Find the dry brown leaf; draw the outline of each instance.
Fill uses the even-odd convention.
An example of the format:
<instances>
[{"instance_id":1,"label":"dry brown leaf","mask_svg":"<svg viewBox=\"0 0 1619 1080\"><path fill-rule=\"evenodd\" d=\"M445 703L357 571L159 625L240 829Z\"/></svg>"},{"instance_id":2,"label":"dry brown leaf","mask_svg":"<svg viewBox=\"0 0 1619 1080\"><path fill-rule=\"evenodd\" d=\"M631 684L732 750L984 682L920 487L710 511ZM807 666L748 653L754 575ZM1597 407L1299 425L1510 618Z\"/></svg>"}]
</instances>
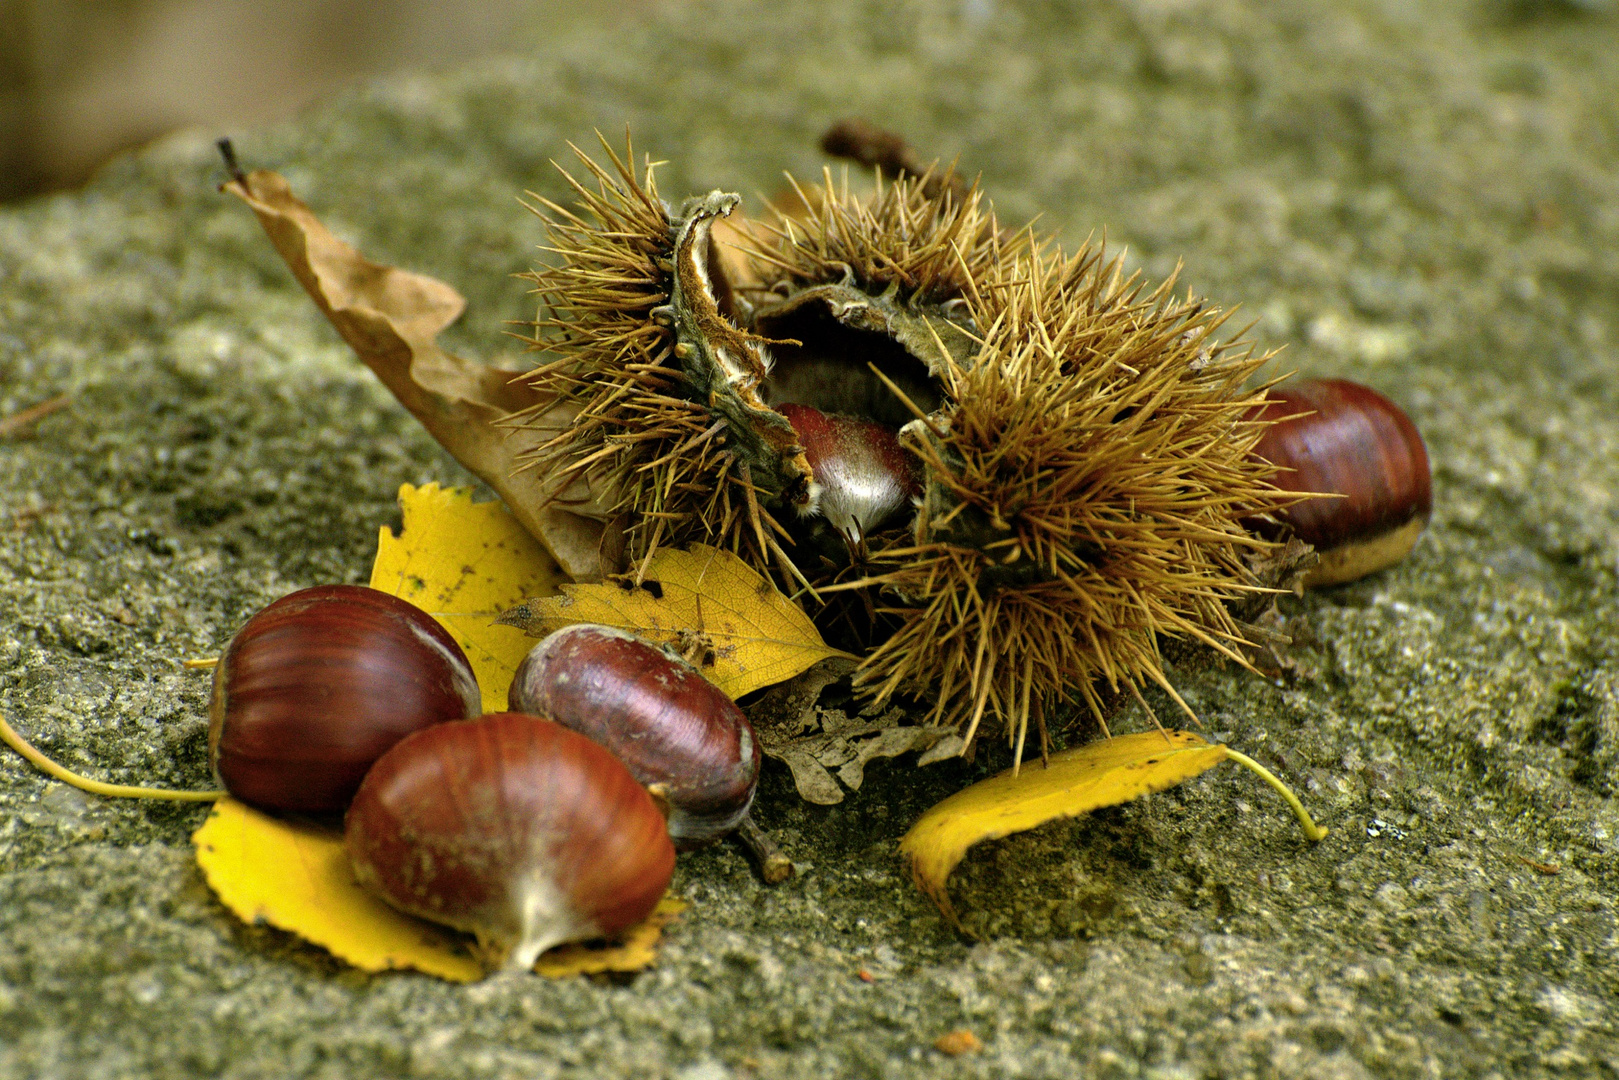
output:
<instances>
[{"instance_id":1,"label":"dry brown leaf","mask_svg":"<svg viewBox=\"0 0 1619 1080\"><path fill-rule=\"evenodd\" d=\"M562 586L563 596L534 599L507 612L500 621L539 637L574 623L604 624L627 630L650 641L669 644L686 656L708 679L733 698L791 678L825 658L847 655L825 644L809 617L736 555L711 547L694 544L690 550L658 549L639 582L627 575L602 584Z\"/></svg>"},{"instance_id":2,"label":"dry brown leaf","mask_svg":"<svg viewBox=\"0 0 1619 1080\"><path fill-rule=\"evenodd\" d=\"M878 757L894 758L915 750L924 751L923 760L935 761L959 751L963 743L952 729L906 724L904 710L892 709L877 718L871 709L851 719L842 710L822 709L817 700L825 687L853 671L854 661L834 656L774 687L747 710L764 753L789 766L800 798L819 805L835 805L846 797L840 782L855 791L863 785L865 764ZM939 747L949 745L949 753L938 753Z\"/></svg>"},{"instance_id":3,"label":"dry brown leaf","mask_svg":"<svg viewBox=\"0 0 1619 1080\"><path fill-rule=\"evenodd\" d=\"M846 797L838 782L857 792L863 784L865 765L877 758L892 758L914 751L926 751L955 733L953 728L906 724L904 710L893 709L879 717L848 717L841 710L817 710L810 728L791 732L778 728L756 730L764 753L786 763L792 772L799 795L807 801L821 805L834 805Z\"/></svg>"},{"instance_id":4,"label":"dry brown leaf","mask_svg":"<svg viewBox=\"0 0 1619 1080\"><path fill-rule=\"evenodd\" d=\"M462 314L466 302L453 288L435 279L371 262L329 232L278 173L258 170L229 181L223 189L247 202L290 269L342 337L394 395L452 455L499 494L527 530L543 542L566 572L577 580L596 580L617 566L603 566L604 525L590 515L591 505L584 487L558 494L547 487L546 477L533 470L513 473L514 460L572 419L567 408L554 408L547 418L555 425L511 430L497 426L507 415L542 403L532 390L512 380L518 373L462 359L443 350L435 339ZM580 513L551 500L559 495Z\"/></svg>"}]
</instances>

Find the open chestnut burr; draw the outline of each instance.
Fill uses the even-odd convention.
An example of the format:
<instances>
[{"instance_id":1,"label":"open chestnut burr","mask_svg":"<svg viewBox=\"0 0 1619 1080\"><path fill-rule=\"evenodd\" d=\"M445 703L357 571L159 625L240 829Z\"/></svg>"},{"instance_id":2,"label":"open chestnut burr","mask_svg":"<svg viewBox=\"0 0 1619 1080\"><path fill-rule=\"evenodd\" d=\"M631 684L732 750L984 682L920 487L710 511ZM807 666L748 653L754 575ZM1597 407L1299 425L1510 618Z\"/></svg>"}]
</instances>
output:
<instances>
[{"instance_id":1,"label":"open chestnut burr","mask_svg":"<svg viewBox=\"0 0 1619 1080\"><path fill-rule=\"evenodd\" d=\"M352 585L325 585L294 592L259 611L237 633L215 667L210 713L209 754L211 765L226 789L238 799L265 809L307 813L342 812L371 764L404 736L424 727L479 714L482 699L472 669L459 645L431 616L405 601L375 589Z\"/></svg>"},{"instance_id":2,"label":"open chestnut burr","mask_svg":"<svg viewBox=\"0 0 1619 1080\"><path fill-rule=\"evenodd\" d=\"M1277 486L1299 492L1318 492L1331 497L1310 498L1270 513L1316 549L1322 560L1304 581L1313 587L1347 582L1401 561L1428 523L1432 508L1431 474L1425 446L1416 426L1402 410L1376 391L1346 379L1305 380L1273 388L1254 418L1274 421L1254 448L1253 454L1281 468ZM1259 521L1259 532L1276 532L1275 527Z\"/></svg>"},{"instance_id":3,"label":"open chestnut burr","mask_svg":"<svg viewBox=\"0 0 1619 1080\"><path fill-rule=\"evenodd\" d=\"M475 934L489 966L518 970L530 968L541 953L557 944L614 935L649 916L668 887L676 856L661 813L650 794L606 748L551 721L517 713L500 713L423 729L402 740L377 761L360 786L345 818L345 843L359 883L402 911Z\"/></svg>"},{"instance_id":4,"label":"open chestnut burr","mask_svg":"<svg viewBox=\"0 0 1619 1080\"><path fill-rule=\"evenodd\" d=\"M734 702L679 656L614 627L579 624L558 630L537 644L519 665L509 691L509 708L551 719L600 743L622 760L638 780L660 791L670 804L668 831L678 849L690 851L741 826L752 804L762 754L750 723Z\"/></svg>"}]
</instances>

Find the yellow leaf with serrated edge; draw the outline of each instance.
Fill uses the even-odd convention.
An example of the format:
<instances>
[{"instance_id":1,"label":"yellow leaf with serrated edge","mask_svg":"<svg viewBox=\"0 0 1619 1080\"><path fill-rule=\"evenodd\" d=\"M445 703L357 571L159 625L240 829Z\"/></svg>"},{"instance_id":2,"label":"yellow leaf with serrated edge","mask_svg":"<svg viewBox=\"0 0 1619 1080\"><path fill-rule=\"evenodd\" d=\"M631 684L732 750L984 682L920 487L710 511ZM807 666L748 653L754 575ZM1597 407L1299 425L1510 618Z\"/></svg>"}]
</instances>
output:
<instances>
[{"instance_id":1,"label":"yellow leaf with serrated edge","mask_svg":"<svg viewBox=\"0 0 1619 1080\"><path fill-rule=\"evenodd\" d=\"M465 651L480 685L485 712L505 711L513 671L534 643L521 630L495 622L501 613L530 598L557 594L557 584L568 579L556 563L501 502L473 503L471 488L444 488L433 482L419 488L406 484L398 491L404 526L397 537L385 525L380 532L370 585L422 608L443 625Z\"/></svg>"},{"instance_id":2,"label":"yellow leaf with serrated edge","mask_svg":"<svg viewBox=\"0 0 1619 1080\"><path fill-rule=\"evenodd\" d=\"M504 620L538 637L576 623L596 623L622 628L654 642L671 644L689 658L708 679L733 698L790 679L826 657L848 655L825 644L809 617L751 567L730 552L695 544L689 550L657 549L639 585L629 576L591 585L562 584L561 595L533 600L506 614Z\"/></svg>"},{"instance_id":3,"label":"yellow leaf with serrated edge","mask_svg":"<svg viewBox=\"0 0 1619 1080\"><path fill-rule=\"evenodd\" d=\"M264 923L290 931L368 973L409 967L450 981L469 982L484 977L484 967L468 952L469 937L399 912L359 886L353 877L341 834L318 826L279 820L228 797L216 803L204 824L193 836L199 867L221 901L247 923ZM667 896L648 919L627 931L617 943L566 945L542 954L534 970L551 977L642 969L652 963L663 926L687 904Z\"/></svg>"},{"instance_id":4,"label":"yellow leaf with serrated edge","mask_svg":"<svg viewBox=\"0 0 1619 1080\"><path fill-rule=\"evenodd\" d=\"M1010 835L1055 820L1126 802L1148 793L1165 790L1216 766L1228 758L1227 748L1185 731L1156 731L1113 737L1050 756L1049 765L1027 764L1014 776L1010 769L964 789L927 810L901 840L900 849L909 859L914 881L958 930L963 929L947 893L946 880L973 844Z\"/></svg>"}]
</instances>

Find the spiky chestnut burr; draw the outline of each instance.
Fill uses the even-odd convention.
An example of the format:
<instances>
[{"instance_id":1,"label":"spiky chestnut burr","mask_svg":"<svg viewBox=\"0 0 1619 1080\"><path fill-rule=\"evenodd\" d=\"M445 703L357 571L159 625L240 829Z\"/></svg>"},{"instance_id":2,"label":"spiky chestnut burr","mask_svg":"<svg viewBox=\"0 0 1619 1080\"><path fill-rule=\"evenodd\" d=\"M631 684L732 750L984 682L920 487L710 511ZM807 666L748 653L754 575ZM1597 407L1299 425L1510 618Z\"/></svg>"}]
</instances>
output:
<instances>
[{"instance_id":1,"label":"spiky chestnut burr","mask_svg":"<svg viewBox=\"0 0 1619 1080\"><path fill-rule=\"evenodd\" d=\"M1275 466L1249 454L1265 427L1249 414L1264 397L1241 389L1266 359L1249 347L1214 340L1224 315L1194 299L1171 296L1173 278L1152 291L1093 249L1068 257L1037 253L1002 266L971 293L970 316L986 330L981 351L970 365L948 364L941 376L944 406L907 424L900 437L924 462L927 489L910 535L870 554L881 571L839 588L879 589L898 628L864 660L855 681L882 700L903 689L935 699L935 720L960 723L969 741L987 715L1003 720L1019 759L1031 719L1045 738L1044 717L1056 701L1077 698L1105 725L1101 687L1132 692L1151 681L1180 701L1164 675L1157 636L1191 638L1243 662L1234 647L1243 637L1225 604L1256 588L1241 555L1265 544L1240 524L1247 512L1287 501L1271 484Z\"/></svg>"},{"instance_id":2,"label":"spiky chestnut burr","mask_svg":"<svg viewBox=\"0 0 1619 1080\"><path fill-rule=\"evenodd\" d=\"M1166 683L1157 635L1192 638L1233 655L1242 635L1224 604L1255 586L1240 554L1263 543L1238 521L1279 504L1271 466L1248 455L1264 425L1245 416L1261 399L1240 389L1265 359L1213 339L1221 314L1164 286L1151 291L1088 248L1069 259L1046 251L1030 232L1004 233L974 188L962 196L926 177L902 177L863 199L832 183L799 192L802 209L754 232L746 247L751 280L733 288L712 248L713 223L736 202L718 192L673 213L615 157L613 175L586 160L598 190L575 183L581 216L547 203L561 265L535 275L551 314L540 322L540 344L565 354L530 378L578 405L577 419L541 451L545 468L609 480L636 558L660 544L717 539L786 582L806 579L825 594L846 589L860 600L816 610L840 620L858 608L880 621L858 682L879 699L906 689L937 701L936 719L959 722L970 740L986 716L1001 720L1017 744L1058 700L1081 700L1102 720L1104 692ZM782 416L758 411L767 404L841 413L897 427L924 468L922 507L865 532L858 566L816 563L791 544L795 516L816 506L803 440L782 444Z\"/></svg>"},{"instance_id":3,"label":"spiky chestnut burr","mask_svg":"<svg viewBox=\"0 0 1619 1080\"><path fill-rule=\"evenodd\" d=\"M873 195L860 197L825 173L819 188L794 185L799 207L756 229L756 241L746 248L761 284L743 292L754 328L772 338L775 363L765 388L770 400L872 419L898 427L912 417L907 401L929 411L941 403L939 377L947 364L969 364L977 351L977 327L967 305L972 286L1033 245L1029 232L1006 234L975 186L961 191L929 170L878 184Z\"/></svg>"}]
</instances>

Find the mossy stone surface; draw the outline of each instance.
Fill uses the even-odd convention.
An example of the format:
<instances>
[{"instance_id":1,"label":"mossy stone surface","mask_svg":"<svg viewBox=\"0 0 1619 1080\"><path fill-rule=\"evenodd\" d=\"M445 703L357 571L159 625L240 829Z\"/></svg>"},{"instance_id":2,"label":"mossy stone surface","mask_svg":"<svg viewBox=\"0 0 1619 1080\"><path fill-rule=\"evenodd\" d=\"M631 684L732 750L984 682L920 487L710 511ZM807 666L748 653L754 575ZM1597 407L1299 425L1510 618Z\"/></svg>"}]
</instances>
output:
<instances>
[{"instance_id":1,"label":"mossy stone surface","mask_svg":"<svg viewBox=\"0 0 1619 1080\"><path fill-rule=\"evenodd\" d=\"M1003 217L1129 244L1135 265L1246 309L1283 367L1369 382L1412 412L1435 463L1435 519L1408 562L1362 582L1282 603L1299 635L1293 675L1276 684L1218 666L1172 673L1208 728L1288 777L1332 835L1311 847L1267 788L1232 767L1131 805L980 847L958 870L953 895L982 942L958 941L907 878L894 843L924 808L988 767L879 762L840 807L807 807L772 766L757 806L805 872L771 890L725 845L683 860L675 889L693 903L653 970L620 982L502 978L465 988L407 974L362 976L281 932L241 924L211 897L190 857L201 807L100 801L44 779L9 752L0 756L0 1077L18 1077L1066 1077L1610 1076L1619 1071L1619 266L1619 16L1599 6L1522 2L1002 2L764 5L711 1L644 8L631 20L538 27L524 57L376 83L273 130L232 132L245 163L279 169L327 222L371 257L442 277L471 300L449 343L469 355L518 357L503 322L532 316L521 282L543 234L516 200L523 190L564 195L546 162L598 128L663 160L664 192L775 191L781 170L817 173L816 135L834 118L859 114L979 173ZM179 661L216 652L249 613L288 590L322 582L363 580L399 483L466 479L325 326L241 204L221 194L210 132L181 135L113 165L85 189L0 211L0 417L66 391L73 405L0 444L0 709L51 755L105 779L206 786L206 681ZM949 1059L932 1042L965 1026L983 1051Z\"/></svg>"}]
</instances>

